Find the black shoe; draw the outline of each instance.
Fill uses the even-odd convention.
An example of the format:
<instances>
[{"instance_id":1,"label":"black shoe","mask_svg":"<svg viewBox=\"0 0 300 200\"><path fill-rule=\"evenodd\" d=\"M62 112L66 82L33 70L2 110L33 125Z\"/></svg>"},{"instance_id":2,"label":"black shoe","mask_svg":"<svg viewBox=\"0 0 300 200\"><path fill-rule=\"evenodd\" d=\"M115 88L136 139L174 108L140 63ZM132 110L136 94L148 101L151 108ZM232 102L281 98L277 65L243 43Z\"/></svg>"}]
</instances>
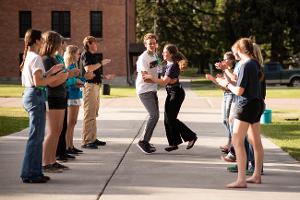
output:
<instances>
[{"instance_id":1,"label":"black shoe","mask_svg":"<svg viewBox=\"0 0 300 200\"><path fill-rule=\"evenodd\" d=\"M77 151L76 153L75 149L74 151L73 148L68 148L66 151L67 154L69 154L77 156L79 155Z\"/></svg>"},{"instance_id":2,"label":"black shoe","mask_svg":"<svg viewBox=\"0 0 300 200\"><path fill-rule=\"evenodd\" d=\"M30 179L22 179L23 183L45 183L50 180L50 177L46 176L43 176L37 179L32 179L34 180Z\"/></svg>"},{"instance_id":3,"label":"black shoe","mask_svg":"<svg viewBox=\"0 0 300 200\"><path fill-rule=\"evenodd\" d=\"M179 149L178 148L178 146L168 146L170 147L166 147L165 150L166 151L170 152L171 151Z\"/></svg>"},{"instance_id":4,"label":"black shoe","mask_svg":"<svg viewBox=\"0 0 300 200\"><path fill-rule=\"evenodd\" d=\"M150 154L154 151L151 151L149 143L145 141L139 141L137 144L137 145L142 152L146 154Z\"/></svg>"},{"instance_id":5,"label":"black shoe","mask_svg":"<svg viewBox=\"0 0 300 200\"><path fill-rule=\"evenodd\" d=\"M198 138L196 137L191 141L189 141L189 143L186 148L187 149L191 149L194 145Z\"/></svg>"},{"instance_id":6,"label":"black shoe","mask_svg":"<svg viewBox=\"0 0 300 200\"><path fill-rule=\"evenodd\" d=\"M149 143L150 147L150 150L152 153L156 151L156 149L153 144Z\"/></svg>"},{"instance_id":7,"label":"black shoe","mask_svg":"<svg viewBox=\"0 0 300 200\"><path fill-rule=\"evenodd\" d=\"M58 169L58 168L53 165L55 164L49 164L45 166L42 166L43 172L48 173L61 173L62 171L62 169Z\"/></svg>"},{"instance_id":8,"label":"black shoe","mask_svg":"<svg viewBox=\"0 0 300 200\"><path fill-rule=\"evenodd\" d=\"M78 149L73 146L72 150L75 152L79 153L83 153L83 151L79 149Z\"/></svg>"},{"instance_id":9,"label":"black shoe","mask_svg":"<svg viewBox=\"0 0 300 200\"><path fill-rule=\"evenodd\" d=\"M42 177L48 181L51 179L49 176L42 175L44 176Z\"/></svg>"},{"instance_id":10,"label":"black shoe","mask_svg":"<svg viewBox=\"0 0 300 200\"><path fill-rule=\"evenodd\" d=\"M68 160L67 156L65 155L58 155L60 156L56 156L56 160L60 162L67 162Z\"/></svg>"},{"instance_id":11,"label":"black shoe","mask_svg":"<svg viewBox=\"0 0 300 200\"><path fill-rule=\"evenodd\" d=\"M74 160L76 157L72 155L66 153L65 156L66 156L68 160Z\"/></svg>"},{"instance_id":12,"label":"black shoe","mask_svg":"<svg viewBox=\"0 0 300 200\"><path fill-rule=\"evenodd\" d=\"M106 144L106 142L98 140L97 138L94 142L94 144L96 144L98 146L105 146Z\"/></svg>"},{"instance_id":13,"label":"black shoe","mask_svg":"<svg viewBox=\"0 0 300 200\"><path fill-rule=\"evenodd\" d=\"M98 145L97 145L94 143L87 143L89 144L85 144L81 146L82 148L91 149L98 149Z\"/></svg>"},{"instance_id":14,"label":"black shoe","mask_svg":"<svg viewBox=\"0 0 300 200\"><path fill-rule=\"evenodd\" d=\"M53 167L58 168L56 169L69 170L70 168L66 166L56 162L53 164Z\"/></svg>"}]
</instances>

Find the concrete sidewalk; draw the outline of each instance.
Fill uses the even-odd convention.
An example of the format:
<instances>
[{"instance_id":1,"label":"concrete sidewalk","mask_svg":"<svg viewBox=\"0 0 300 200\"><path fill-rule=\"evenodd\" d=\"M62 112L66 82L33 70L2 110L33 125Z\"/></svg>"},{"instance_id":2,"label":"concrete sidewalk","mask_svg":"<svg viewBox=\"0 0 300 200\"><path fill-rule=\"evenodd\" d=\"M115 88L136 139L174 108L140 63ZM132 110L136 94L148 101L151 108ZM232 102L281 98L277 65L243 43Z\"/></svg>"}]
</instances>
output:
<instances>
[{"instance_id":1,"label":"concrete sidewalk","mask_svg":"<svg viewBox=\"0 0 300 200\"><path fill-rule=\"evenodd\" d=\"M150 155L143 154L136 146L144 121L146 113L137 98L102 99L100 113L98 120L98 137L108 142L106 146L96 150L84 150L84 154L78 156L76 160L65 163L72 169L61 174L48 174L52 179L46 184L23 184L19 177L21 164L27 137L27 130L0 138L0 160L1 164L0 171L0 200L36 199L40 200L55 199L64 200L77 199L91 200L102 199L106 200L141 199L161 200L174 199L193 199L219 200L250 199L263 200L300 199L300 166L298 162L291 158L283 151L268 140L263 138L265 153L263 185L248 185L248 189L226 189L223 185L234 180L237 175L225 171L229 164L220 160L220 153L218 147L226 141L225 131L221 123L220 98L209 98L197 97L187 89L185 101L178 117L198 134L199 138L194 148L190 150L185 150L186 144L182 144L179 150L169 153L163 150L167 145L163 123L163 107L165 95L165 91L159 91L161 116L151 141L157 148L157 153ZM76 147L80 147L80 135L82 128L82 110L74 133Z\"/></svg>"}]
</instances>

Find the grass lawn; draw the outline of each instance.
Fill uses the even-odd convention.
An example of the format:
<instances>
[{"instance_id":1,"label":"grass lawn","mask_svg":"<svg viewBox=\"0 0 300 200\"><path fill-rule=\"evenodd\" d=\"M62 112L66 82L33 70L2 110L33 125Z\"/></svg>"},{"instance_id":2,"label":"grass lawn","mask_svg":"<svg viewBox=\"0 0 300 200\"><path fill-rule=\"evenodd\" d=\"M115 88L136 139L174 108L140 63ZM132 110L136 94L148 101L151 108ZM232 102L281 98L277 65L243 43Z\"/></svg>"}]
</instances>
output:
<instances>
[{"instance_id":1,"label":"grass lawn","mask_svg":"<svg viewBox=\"0 0 300 200\"><path fill-rule=\"evenodd\" d=\"M0 136L4 136L12 133L20 131L27 127L28 127L28 117L27 113L23 108L7 107L0 107Z\"/></svg>"},{"instance_id":2,"label":"grass lawn","mask_svg":"<svg viewBox=\"0 0 300 200\"><path fill-rule=\"evenodd\" d=\"M199 77L197 78L193 78L192 81L191 86L193 91L200 96L215 97L222 97L223 95L223 91L216 86L214 84L207 80L203 77ZM267 91L266 98L300 98L300 90L298 86L298 88L292 87L283 87L285 86L280 87L276 87L272 86L273 87L267 87Z\"/></svg>"},{"instance_id":3,"label":"grass lawn","mask_svg":"<svg viewBox=\"0 0 300 200\"><path fill-rule=\"evenodd\" d=\"M101 92L101 98L112 98L129 97L136 97L136 91L134 86L111 86L110 93L110 95L102 95L102 89Z\"/></svg>"},{"instance_id":4,"label":"grass lawn","mask_svg":"<svg viewBox=\"0 0 300 200\"><path fill-rule=\"evenodd\" d=\"M24 90L22 86L20 85L22 84L0 84L0 97L21 97L22 95L23 90Z\"/></svg>"},{"instance_id":5,"label":"grass lawn","mask_svg":"<svg viewBox=\"0 0 300 200\"><path fill-rule=\"evenodd\" d=\"M101 93L101 97L105 98L109 98L128 97L132 97L136 96L135 86L111 86L110 95L102 95ZM20 84L0 84L0 97L21 97L24 89L23 88ZM102 94L102 89L101 92Z\"/></svg>"},{"instance_id":6,"label":"grass lawn","mask_svg":"<svg viewBox=\"0 0 300 200\"><path fill-rule=\"evenodd\" d=\"M272 117L272 123L270 124L266 124L262 125L262 131L264 135L265 136L270 139L277 145L281 147L284 151L288 152L291 156L299 161L300 161L300 110L273 110ZM285 119L295 119L298 118L298 121L289 121Z\"/></svg>"}]
</instances>

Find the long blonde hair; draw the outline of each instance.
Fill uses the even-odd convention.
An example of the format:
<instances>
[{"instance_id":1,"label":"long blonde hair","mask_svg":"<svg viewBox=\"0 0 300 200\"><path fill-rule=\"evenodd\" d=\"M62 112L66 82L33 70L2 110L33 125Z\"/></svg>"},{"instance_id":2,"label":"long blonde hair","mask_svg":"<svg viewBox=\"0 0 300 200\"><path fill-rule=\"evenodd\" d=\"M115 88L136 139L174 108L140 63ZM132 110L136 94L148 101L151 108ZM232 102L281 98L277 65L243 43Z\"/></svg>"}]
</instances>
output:
<instances>
[{"instance_id":1,"label":"long blonde hair","mask_svg":"<svg viewBox=\"0 0 300 200\"><path fill-rule=\"evenodd\" d=\"M259 45L255 43L253 43L253 52L254 56L257 60L262 67L263 65L263 61L264 63L263 58Z\"/></svg>"},{"instance_id":2,"label":"long blonde hair","mask_svg":"<svg viewBox=\"0 0 300 200\"><path fill-rule=\"evenodd\" d=\"M64 53L64 60L66 67L67 67L74 63L77 66L75 67L79 67L77 65L76 55L79 49L77 46L73 45L69 45L66 47L66 51Z\"/></svg>"}]
</instances>

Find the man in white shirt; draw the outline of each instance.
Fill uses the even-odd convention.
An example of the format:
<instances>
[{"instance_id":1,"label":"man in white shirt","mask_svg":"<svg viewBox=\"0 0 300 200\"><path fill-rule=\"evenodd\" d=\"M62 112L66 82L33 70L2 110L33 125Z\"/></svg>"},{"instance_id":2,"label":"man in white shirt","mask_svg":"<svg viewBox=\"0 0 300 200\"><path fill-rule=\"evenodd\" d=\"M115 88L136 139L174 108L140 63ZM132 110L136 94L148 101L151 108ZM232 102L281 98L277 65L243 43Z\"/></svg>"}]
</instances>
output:
<instances>
[{"instance_id":1,"label":"man in white shirt","mask_svg":"<svg viewBox=\"0 0 300 200\"><path fill-rule=\"evenodd\" d=\"M149 143L151 139L154 129L158 121L159 117L159 110L157 92L157 84L152 82L146 81L143 80L142 75L144 73L150 74L155 77L158 77L158 65L159 61L156 54L157 44L157 38L153 33L149 33L144 36L144 44L146 49L139 57L137 61L137 69L136 90L137 94L147 111L149 115L141 138L137 145L145 154L150 154L156 151L155 147Z\"/></svg>"}]
</instances>

